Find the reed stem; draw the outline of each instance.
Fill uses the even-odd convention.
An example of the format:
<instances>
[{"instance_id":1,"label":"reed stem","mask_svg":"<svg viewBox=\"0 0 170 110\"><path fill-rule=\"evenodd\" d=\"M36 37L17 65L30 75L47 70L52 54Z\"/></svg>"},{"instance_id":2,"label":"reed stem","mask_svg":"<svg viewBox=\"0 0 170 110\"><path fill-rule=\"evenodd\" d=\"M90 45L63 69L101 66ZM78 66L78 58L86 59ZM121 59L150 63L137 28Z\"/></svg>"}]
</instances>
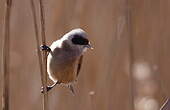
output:
<instances>
[{"instance_id":1,"label":"reed stem","mask_svg":"<svg viewBox=\"0 0 170 110\"><path fill-rule=\"evenodd\" d=\"M3 70L3 89L2 104L2 110L9 110L9 94L10 88L9 90L10 84L10 73L9 69L10 59L9 51L10 53L10 18L11 12L12 0L6 0L6 8L4 23L5 23L4 27L5 25L4 31L3 46L2 50Z\"/></svg>"},{"instance_id":2,"label":"reed stem","mask_svg":"<svg viewBox=\"0 0 170 110\"><path fill-rule=\"evenodd\" d=\"M39 64L40 68L41 76L42 85L44 90L42 91L44 91L43 98L43 110L48 110L48 100L47 87L46 89L47 85L47 65L46 67L47 63L47 52L45 51L43 51L42 55L39 48L40 44L40 41L39 36L38 27L36 19L36 12L35 5L33 0L31 0L31 5L33 17L34 27L35 29L35 33L37 48L38 51L37 52L39 59ZM40 15L41 31L40 29L41 33L42 45L46 45L45 32L45 26L44 11L43 1L41 0L39 0Z\"/></svg>"}]
</instances>

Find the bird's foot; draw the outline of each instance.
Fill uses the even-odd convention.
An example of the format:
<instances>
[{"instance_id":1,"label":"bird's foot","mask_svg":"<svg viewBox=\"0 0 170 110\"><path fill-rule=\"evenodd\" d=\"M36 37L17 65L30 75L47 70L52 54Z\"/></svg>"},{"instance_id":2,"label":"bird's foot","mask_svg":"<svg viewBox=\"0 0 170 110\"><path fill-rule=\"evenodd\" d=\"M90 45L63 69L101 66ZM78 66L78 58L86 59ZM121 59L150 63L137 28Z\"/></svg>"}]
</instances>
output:
<instances>
[{"instance_id":1,"label":"bird's foot","mask_svg":"<svg viewBox=\"0 0 170 110\"><path fill-rule=\"evenodd\" d=\"M43 52L44 51L51 52L51 51L50 47L49 47L45 45L41 45L40 48Z\"/></svg>"},{"instance_id":2,"label":"bird's foot","mask_svg":"<svg viewBox=\"0 0 170 110\"><path fill-rule=\"evenodd\" d=\"M60 82L55 82L53 85L49 86L47 86L47 92L51 90L55 85L60 84ZM44 89L45 88L41 87L41 93L44 93Z\"/></svg>"},{"instance_id":3,"label":"bird's foot","mask_svg":"<svg viewBox=\"0 0 170 110\"><path fill-rule=\"evenodd\" d=\"M47 88L47 92L53 88L54 87L49 86L45 87ZM45 88L41 87L41 93L44 93L44 89Z\"/></svg>"},{"instance_id":4,"label":"bird's foot","mask_svg":"<svg viewBox=\"0 0 170 110\"><path fill-rule=\"evenodd\" d=\"M73 85L69 84L68 87L73 95L75 95L75 91L74 90Z\"/></svg>"}]
</instances>

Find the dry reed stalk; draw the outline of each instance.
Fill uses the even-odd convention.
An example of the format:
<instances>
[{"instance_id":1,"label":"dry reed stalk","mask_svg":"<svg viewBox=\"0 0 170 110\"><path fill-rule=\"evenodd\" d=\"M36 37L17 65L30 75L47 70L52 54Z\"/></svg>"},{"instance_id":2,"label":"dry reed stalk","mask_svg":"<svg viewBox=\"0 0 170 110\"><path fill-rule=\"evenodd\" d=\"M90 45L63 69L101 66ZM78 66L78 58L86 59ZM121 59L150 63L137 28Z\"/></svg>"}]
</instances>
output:
<instances>
[{"instance_id":1,"label":"dry reed stalk","mask_svg":"<svg viewBox=\"0 0 170 110\"><path fill-rule=\"evenodd\" d=\"M47 65L46 67L47 63L47 52L45 51L44 50L42 55L44 56L41 56L41 53L39 49L40 43L38 30L38 26L36 20L36 12L34 2L35 1L31 0L31 5L33 17L33 19L35 30L37 45L38 55L39 59L39 63L41 75L41 79L44 91L43 98L43 110L48 110L48 100L47 87L46 89L47 85ZM45 26L44 11L44 7L42 1L43 0L39 0L40 11L41 25L41 32L42 44L45 45L46 45L45 32Z\"/></svg>"},{"instance_id":2,"label":"dry reed stalk","mask_svg":"<svg viewBox=\"0 0 170 110\"><path fill-rule=\"evenodd\" d=\"M9 72L10 57L9 53L10 47L10 20L11 10L12 0L6 0L6 6L5 19L4 23L5 23L4 35L3 42L3 50L2 54L3 58L3 89L2 104L2 110L9 110L9 84L10 84L9 80L10 82L9 75L10 77Z\"/></svg>"},{"instance_id":3,"label":"dry reed stalk","mask_svg":"<svg viewBox=\"0 0 170 110\"><path fill-rule=\"evenodd\" d=\"M134 44L132 32L132 21L131 23L132 17L131 3L130 1L132 0L127 0L126 6L127 4L127 10L126 12L127 16L126 14L127 20L127 34L128 38L129 52L129 70L130 86L130 90L131 102L130 100L131 104L131 109L134 110L135 110L134 101L134 82L133 73L134 59L135 61L134 54L134 47L133 43Z\"/></svg>"},{"instance_id":4,"label":"dry reed stalk","mask_svg":"<svg viewBox=\"0 0 170 110\"><path fill-rule=\"evenodd\" d=\"M43 81L42 82L44 94L44 98L43 102L44 106L43 104L43 110L48 110L48 98L47 87L46 89L47 85L47 51L43 51L43 68L44 70L42 76L41 76ZM39 0L40 14L41 21L40 19L41 23L41 33L42 41L42 45L46 45L46 41L45 37L46 39L45 30L45 20L44 11L43 0Z\"/></svg>"},{"instance_id":5,"label":"dry reed stalk","mask_svg":"<svg viewBox=\"0 0 170 110\"><path fill-rule=\"evenodd\" d=\"M38 25L36 21L36 12L34 2L35 1L31 0L31 8L33 19L33 21L35 33L36 43L37 41L36 45L37 47L37 51L39 62L40 73L43 73L42 60L42 58L41 53L39 48L40 44L39 40L40 42L39 38ZM41 80L43 81L42 78L41 76Z\"/></svg>"}]
</instances>

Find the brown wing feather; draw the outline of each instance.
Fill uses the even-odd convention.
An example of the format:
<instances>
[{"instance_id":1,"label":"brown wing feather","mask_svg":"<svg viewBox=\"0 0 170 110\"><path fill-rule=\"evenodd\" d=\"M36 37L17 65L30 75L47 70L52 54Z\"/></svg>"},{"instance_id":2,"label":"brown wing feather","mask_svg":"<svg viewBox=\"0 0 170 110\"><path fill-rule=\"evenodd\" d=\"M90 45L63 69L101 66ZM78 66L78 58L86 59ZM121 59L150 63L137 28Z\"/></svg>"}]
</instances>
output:
<instances>
[{"instance_id":1,"label":"brown wing feather","mask_svg":"<svg viewBox=\"0 0 170 110\"><path fill-rule=\"evenodd\" d=\"M77 71L77 77L79 75L82 63L83 59L83 55L81 55L78 62Z\"/></svg>"}]
</instances>

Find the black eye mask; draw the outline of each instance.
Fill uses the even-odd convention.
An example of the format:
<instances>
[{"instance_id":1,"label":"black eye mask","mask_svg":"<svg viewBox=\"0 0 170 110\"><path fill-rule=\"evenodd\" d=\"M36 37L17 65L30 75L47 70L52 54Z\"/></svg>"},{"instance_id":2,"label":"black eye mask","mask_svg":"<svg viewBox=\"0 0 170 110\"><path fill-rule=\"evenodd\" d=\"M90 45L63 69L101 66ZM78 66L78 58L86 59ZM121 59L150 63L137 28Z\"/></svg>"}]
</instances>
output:
<instances>
[{"instance_id":1,"label":"black eye mask","mask_svg":"<svg viewBox=\"0 0 170 110\"><path fill-rule=\"evenodd\" d=\"M72 39L73 44L78 45L88 45L89 43L88 39L84 38L80 35L74 35L74 37Z\"/></svg>"}]
</instances>

